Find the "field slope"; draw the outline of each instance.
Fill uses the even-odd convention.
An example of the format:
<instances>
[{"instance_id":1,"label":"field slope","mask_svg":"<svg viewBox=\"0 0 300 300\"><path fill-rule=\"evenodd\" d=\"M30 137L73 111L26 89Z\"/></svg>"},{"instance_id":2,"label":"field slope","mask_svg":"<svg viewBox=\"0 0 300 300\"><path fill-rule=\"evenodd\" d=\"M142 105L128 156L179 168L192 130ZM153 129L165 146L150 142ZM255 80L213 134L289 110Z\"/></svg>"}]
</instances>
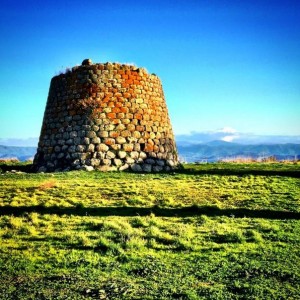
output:
<instances>
[{"instance_id":1,"label":"field slope","mask_svg":"<svg viewBox=\"0 0 300 300\"><path fill-rule=\"evenodd\" d=\"M147 174L84 172L80 171L50 174L13 173L7 172L0 174L0 299L299 299L300 281L300 164L208 164L204 165L187 165L183 170L170 174Z\"/></svg>"}]
</instances>

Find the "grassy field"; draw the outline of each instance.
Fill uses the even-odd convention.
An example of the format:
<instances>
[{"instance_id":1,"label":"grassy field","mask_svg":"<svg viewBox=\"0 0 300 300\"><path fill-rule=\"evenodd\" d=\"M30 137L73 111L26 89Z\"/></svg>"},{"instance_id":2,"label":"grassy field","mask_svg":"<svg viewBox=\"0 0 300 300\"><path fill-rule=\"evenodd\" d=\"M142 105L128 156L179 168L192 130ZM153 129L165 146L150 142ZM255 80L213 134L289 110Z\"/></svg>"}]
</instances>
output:
<instances>
[{"instance_id":1,"label":"grassy field","mask_svg":"<svg viewBox=\"0 0 300 300\"><path fill-rule=\"evenodd\" d=\"M46 174L3 172L17 167L1 165L0 184L0 299L300 299L300 164L220 164L186 165L183 170L169 174L147 174L86 172L80 171ZM26 165L19 168L23 171Z\"/></svg>"}]
</instances>

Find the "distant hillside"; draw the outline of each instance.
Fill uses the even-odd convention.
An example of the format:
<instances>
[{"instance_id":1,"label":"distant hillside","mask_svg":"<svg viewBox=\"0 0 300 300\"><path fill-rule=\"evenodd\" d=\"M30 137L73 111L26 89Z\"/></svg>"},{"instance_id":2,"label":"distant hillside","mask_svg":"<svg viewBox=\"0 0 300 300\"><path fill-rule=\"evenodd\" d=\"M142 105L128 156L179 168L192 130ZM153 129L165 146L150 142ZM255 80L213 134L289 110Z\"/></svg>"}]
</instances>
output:
<instances>
[{"instance_id":1,"label":"distant hillside","mask_svg":"<svg viewBox=\"0 0 300 300\"><path fill-rule=\"evenodd\" d=\"M226 158L242 157L246 157L259 158L264 157L275 156L278 160L300 158L300 144L287 144L255 145L245 145L220 141L214 141L204 144L190 144L185 146L182 142L177 145L179 154L182 159L187 162L206 161L211 162Z\"/></svg>"},{"instance_id":2,"label":"distant hillside","mask_svg":"<svg viewBox=\"0 0 300 300\"><path fill-rule=\"evenodd\" d=\"M36 152L37 147L22 147L6 146L0 145L0 159L12 158L16 158L20 160L21 161L25 161L33 158Z\"/></svg>"},{"instance_id":3,"label":"distant hillside","mask_svg":"<svg viewBox=\"0 0 300 300\"><path fill-rule=\"evenodd\" d=\"M190 144L186 145L182 143L177 143L179 155L184 161L189 162L205 161L212 162L217 161L221 159L239 157L237 156L257 158L273 156L280 160L287 159L293 159L296 157L300 160L300 144L283 144L261 145L245 145L220 141L215 141L203 144ZM9 158L16 158L23 161L33 158L36 152L36 147L22 147L6 146L0 145L0 159Z\"/></svg>"}]
</instances>

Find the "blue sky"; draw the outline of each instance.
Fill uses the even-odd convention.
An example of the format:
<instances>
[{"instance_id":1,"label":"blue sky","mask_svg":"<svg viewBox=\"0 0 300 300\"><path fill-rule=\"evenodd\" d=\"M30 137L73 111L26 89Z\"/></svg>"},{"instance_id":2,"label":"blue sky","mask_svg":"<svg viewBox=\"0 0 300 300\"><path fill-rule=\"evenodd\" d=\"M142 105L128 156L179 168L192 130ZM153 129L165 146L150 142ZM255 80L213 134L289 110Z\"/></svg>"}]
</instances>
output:
<instances>
[{"instance_id":1,"label":"blue sky","mask_svg":"<svg viewBox=\"0 0 300 300\"><path fill-rule=\"evenodd\" d=\"M232 128L238 132L251 133L257 135L300 135L300 1L227 1L223 0L149 1L108 1L104 0L74 1L2 1L0 9L1 62L0 67L0 138L26 138L39 136L51 78L66 68L79 64L86 58L90 58L95 62L131 62L156 74L161 78L175 134L179 135L191 132L204 132Z\"/></svg>"}]
</instances>

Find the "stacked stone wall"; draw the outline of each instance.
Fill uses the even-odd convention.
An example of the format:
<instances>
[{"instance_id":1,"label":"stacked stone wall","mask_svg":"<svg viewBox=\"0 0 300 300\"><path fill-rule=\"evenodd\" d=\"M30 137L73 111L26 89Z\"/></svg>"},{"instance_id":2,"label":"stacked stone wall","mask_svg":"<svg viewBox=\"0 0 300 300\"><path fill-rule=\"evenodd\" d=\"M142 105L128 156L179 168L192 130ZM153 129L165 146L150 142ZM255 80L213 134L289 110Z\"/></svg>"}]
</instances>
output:
<instances>
[{"instance_id":1,"label":"stacked stone wall","mask_svg":"<svg viewBox=\"0 0 300 300\"><path fill-rule=\"evenodd\" d=\"M59 171L75 169L125 170L130 169L137 172L149 172L170 171L178 165L177 152L171 125L160 79L155 74L148 74L145 69L133 66L113 63L99 64L92 64L90 60L84 60L82 65L69 70L64 74L52 78L37 152L34 161L34 168L38 171Z\"/></svg>"}]
</instances>

